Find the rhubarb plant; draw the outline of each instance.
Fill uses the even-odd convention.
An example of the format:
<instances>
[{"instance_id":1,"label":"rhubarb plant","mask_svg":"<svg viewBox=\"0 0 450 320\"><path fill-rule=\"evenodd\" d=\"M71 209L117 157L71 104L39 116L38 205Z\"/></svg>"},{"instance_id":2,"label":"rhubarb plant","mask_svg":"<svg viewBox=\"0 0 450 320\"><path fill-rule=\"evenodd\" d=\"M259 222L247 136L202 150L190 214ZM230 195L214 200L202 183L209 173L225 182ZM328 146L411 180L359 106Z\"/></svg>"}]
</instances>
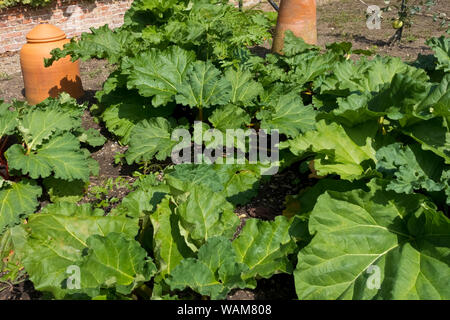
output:
<instances>
[{"instance_id":1,"label":"rhubarb plant","mask_svg":"<svg viewBox=\"0 0 450 320\"><path fill-rule=\"evenodd\" d=\"M26 243L22 249L26 254L23 263L36 289L50 293L56 298L67 298L71 296L90 297L92 298L111 290L115 293L124 295L128 294L140 284L150 279L155 271L155 267L151 259L139 243L134 240L139 228L139 219L123 216L104 216L104 212L100 209L93 210L87 205L79 207L74 204L50 204L40 214L32 215L29 219L28 224L23 227L27 234ZM80 276L79 283L72 284L70 275L72 269L77 271Z\"/></svg>"},{"instance_id":2,"label":"rhubarb plant","mask_svg":"<svg viewBox=\"0 0 450 320\"><path fill-rule=\"evenodd\" d=\"M400 58L373 56L365 50L353 50L349 42L330 44L323 49L306 43L287 31L283 54L255 55L249 47L260 44L269 36L267 15L257 11L240 11L222 0L186 1L136 0L125 16L124 26L113 30L103 26L55 51L47 64L69 54L75 59L104 58L116 67L97 94L97 104L90 109L121 144L127 146L124 158L128 164L153 164L159 172L139 172L130 192L108 213L89 204L78 205L57 194L86 182L95 169L85 145L101 145L104 140L93 130L83 130L80 120L84 108L66 97L51 99L32 109L18 102L0 105L0 252L7 260L22 266L37 289L55 298L121 298L174 299L195 293L215 299L225 299L232 288L256 289L260 280L282 272L291 276L298 299L449 299L450 270L449 251L450 157L450 110L449 37L433 38L427 42L434 54L406 64ZM210 129L249 129L280 132L280 171L288 166L307 187L286 198L285 209L272 220L265 221L238 214L261 192L260 186L271 178L261 174L263 163L252 163L246 153L240 164L172 164L167 160L178 141L171 139L174 129L194 130L198 128L203 133ZM76 289L71 289L67 269L80 270L82 278ZM50 195L52 203L35 213L41 194ZM197 147L211 147L194 140ZM2 268L16 270L6 262Z\"/></svg>"},{"instance_id":3,"label":"rhubarb plant","mask_svg":"<svg viewBox=\"0 0 450 320\"><path fill-rule=\"evenodd\" d=\"M60 99L49 99L36 106L31 106L18 102L11 104L1 103L0 108L0 142L0 170L1 181L0 188L0 198L3 204L0 209L0 232L3 232L5 227L17 224L21 218L34 211L38 204L37 199L42 193L42 187L56 179L60 185L69 184L78 182L87 183L90 176L98 171L97 163L91 158L88 150L80 145L98 146L103 144L105 140L96 130L85 130L81 125L81 117L86 106L79 106L75 100L63 94ZM37 179L42 179L43 183L37 183Z\"/></svg>"},{"instance_id":4,"label":"rhubarb plant","mask_svg":"<svg viewBox=\"0 0 450 320\"><path fill-rule=\"evenodd\" d=\"M327 191L319 197L310 217L309 226L310 231L316 234L311 243L299 253L298 264L295 274L296 289L300 299L448 299L450 292L448 285L450 272L448 259L450 239L450 221L421 195L400 195L393 192L383 191L385 182L373 180L369 184L370 191L355 190L345 192ZM375 269L379 277L378 282L367 285Z\"/></svg>"}]
</instances>

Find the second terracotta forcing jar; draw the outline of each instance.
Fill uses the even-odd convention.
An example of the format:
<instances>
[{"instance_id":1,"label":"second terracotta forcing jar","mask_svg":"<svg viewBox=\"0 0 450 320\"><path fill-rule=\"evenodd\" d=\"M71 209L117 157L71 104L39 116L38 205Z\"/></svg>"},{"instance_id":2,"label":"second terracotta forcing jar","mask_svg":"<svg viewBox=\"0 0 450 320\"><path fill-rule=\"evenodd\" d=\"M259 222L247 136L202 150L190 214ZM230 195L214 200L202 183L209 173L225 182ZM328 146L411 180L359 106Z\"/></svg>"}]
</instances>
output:
<instances>
[{"instance_id":1,"label":"second terracotta forcing jar","mask_svg":"<svg viewBox=\"0 0 450 320\"><path fill-rule=\"evenodd\" d=\"M80 76L79 61L71 62L70 55L64 58L54 62L52 66L45 68L44 63L44 58L51 58L50 51L56 48L63 48L63 45L69 42L64 32L55 26L48 24L40 24L29 32L26 37L28 42L22 48L20 54L20 59L25 89L25 94L27 101L31 104L36 104L44 100L49 97L56 97L62 92L66 92L76 99L84 95Z\"/></svg>"},{"instance_id":2,"label":"second terracotta forcing jar","mask_svg":"<svg viewBox=\"0 0 450 320\"><path fill-rule=\"evenodd\" d=\"M278 17L272 49L274 52L281 53L284 45L284 38L286 30L289 30L293 32L295 36L300 37L307 43L312 44L317 44L316 12L316 0L281 0Z\"/></svg>"}]
</instances>

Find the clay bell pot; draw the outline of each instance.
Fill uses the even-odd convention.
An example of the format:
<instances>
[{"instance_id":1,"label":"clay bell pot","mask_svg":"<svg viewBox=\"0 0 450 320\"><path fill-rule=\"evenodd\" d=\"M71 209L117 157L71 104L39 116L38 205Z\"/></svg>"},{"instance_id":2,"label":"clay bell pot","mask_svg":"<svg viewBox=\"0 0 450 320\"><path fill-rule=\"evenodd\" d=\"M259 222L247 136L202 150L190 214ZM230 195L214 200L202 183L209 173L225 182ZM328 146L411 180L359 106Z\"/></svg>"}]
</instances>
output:
<instances>
[{"instance_id":1,"label":"clay bell pot","mask_svg":"<svg viewBox=\"0 0 450 320\"><path fill-rule=\"evenodd\" d=\"M36 104L44 100L49 97L56 97L62 92L68 92L73 98L78 98L82 97L84 93L80 76L79 61L71 62L69 56L54 62L53 65L47 68L44 65L44 58L51 58L50 51L56 48L63 48L63 45L69 42L64 32L55 26L48 24L40 24L31 30L26 36L27 42L22 48L20 52L20 59L24 83L26 100L31 104Z\"/></svg>"},{"instance_id":2,"label":"clay bell pot","mask_svg":"<svg viewBox=\"0 0 450 320\"><path fill-rule=\"evenodd\" d=\"M278 17L272 49L273 52L282 53L284 42L284 37L286 30L291 30L297 37L301 37L306 43L313 44L317 44L316 12L316 0L281 0Z\"/></svg>"}]
</instances>

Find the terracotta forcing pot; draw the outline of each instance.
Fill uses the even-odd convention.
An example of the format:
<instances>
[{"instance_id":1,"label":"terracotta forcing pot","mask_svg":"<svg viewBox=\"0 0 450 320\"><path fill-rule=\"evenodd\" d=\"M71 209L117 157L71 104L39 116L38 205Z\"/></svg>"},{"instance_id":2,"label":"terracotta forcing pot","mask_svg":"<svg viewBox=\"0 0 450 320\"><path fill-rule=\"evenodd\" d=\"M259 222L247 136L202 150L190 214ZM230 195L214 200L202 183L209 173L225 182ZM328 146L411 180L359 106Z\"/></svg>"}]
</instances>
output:
<instances>
[{"instance_id":1,"label":"terracotta forcing pot","mask_svg":"<svg viewBox=\"0 0 450 320\"><path fill-rule=\"evenodd\" d=\"M313 44L317 44L316 12L316 0L281 0L278 17L272 49L273 52L282 53L284 42L285 30L291 30L297 37L301 37L306 43Z\"/></svg>"},{"instance_id":2,"label":"terracotta forcing pot","mask_svg":"<svg viewBox=\"0 0 450 320\"><path fill-rule=\"evenodd\" d=\"M75 98L82 97L84 93L80 76L79 61L71 62L68 56L53 63L53 65L47 68L44 67L44 58L51 58L50 51L56 48L63 48L64 44L69 42L64 32L55 26L48 24L40 24L31 30L27 35L27 43L22 48L20 52L20 59L24 83L26 100L31 104L36 104L44 100L49 97L56 97L62 92L66 92Z\"/></svg>"}]
</instances>

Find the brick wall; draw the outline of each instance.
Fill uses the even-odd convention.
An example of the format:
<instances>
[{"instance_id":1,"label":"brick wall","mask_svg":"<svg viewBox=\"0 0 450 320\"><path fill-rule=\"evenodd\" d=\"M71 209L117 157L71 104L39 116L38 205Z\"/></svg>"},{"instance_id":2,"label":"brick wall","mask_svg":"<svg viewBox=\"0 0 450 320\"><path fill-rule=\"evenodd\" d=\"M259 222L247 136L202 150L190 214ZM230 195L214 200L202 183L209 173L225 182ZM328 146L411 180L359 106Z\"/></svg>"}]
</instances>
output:
<instances>
[{"instance_id":1,"label":"brick wall","mask_svg":"<svg viewBox=\"0 0 450 320\"><path fill-rule=\"evenodd\" d=\"M88 31L90 27L98 27L108 23L110 27L119 27L123 22L123 17L126 10L130 7L133 0L58 0L48 6L40 8L33 8L26 6L18 6L10 8L0 9L0 54L10 51L18 51L26 41L25 37L28 32L39 23L50 23L56 25L66 33L69 38L79 35L83 32Z\"/></svg>"}]
</instances>

